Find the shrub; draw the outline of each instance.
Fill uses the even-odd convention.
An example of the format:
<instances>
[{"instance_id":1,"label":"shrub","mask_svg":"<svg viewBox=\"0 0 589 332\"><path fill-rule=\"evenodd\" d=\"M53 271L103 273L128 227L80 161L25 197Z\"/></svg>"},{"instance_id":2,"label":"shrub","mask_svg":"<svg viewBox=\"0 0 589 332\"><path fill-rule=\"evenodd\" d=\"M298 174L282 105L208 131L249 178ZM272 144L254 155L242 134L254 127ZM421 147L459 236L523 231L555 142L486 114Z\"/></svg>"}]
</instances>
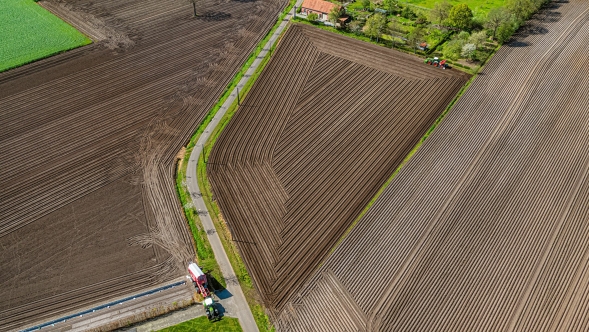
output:
<instances>
[{"instance_id":1,"label":"shrub","mask_svg":"<svg viewBox=\"0 0 589 332\"><path fill-rule=\"evenodd\" d=\"M454 39L445 44L442 51L443 56L452 60L458 60L460 57L462 51L462 47L463 47L465 43L464 40L458 39Z\"/></svg>"},{"instance_id":2,"label":"shrub","mask_svg":"<svg viewBox=\"0 0 589 332\"><path fill-rule=\"evenodd\" d=\"M409 7L405 7L401 12L401 16L407 19L413 20L417 18L417 16L414 11L412 11Z\"/></svg>"}]
</instances>

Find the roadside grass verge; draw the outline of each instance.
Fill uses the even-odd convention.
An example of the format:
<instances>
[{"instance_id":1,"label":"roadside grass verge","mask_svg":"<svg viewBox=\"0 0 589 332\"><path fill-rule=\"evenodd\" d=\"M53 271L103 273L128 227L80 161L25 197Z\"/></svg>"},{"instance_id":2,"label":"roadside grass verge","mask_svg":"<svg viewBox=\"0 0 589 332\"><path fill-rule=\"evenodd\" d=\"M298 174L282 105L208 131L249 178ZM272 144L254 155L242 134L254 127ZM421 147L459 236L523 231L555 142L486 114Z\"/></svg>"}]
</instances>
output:
<instances>
[{"instance_id":1,"label":"roadside grass verge","mask_svg":"<svg viewBox=\"0 0 589 332\"><path fill-rule=\"evenodd\" d=\"M69 50L92 43L90 39L59 18L40 6L34 0L0 0L0 47L0 72L10 69Z\"/></svg>"},{"instance_id":2,"label":"roadside grass verge","mask_svg":"<svg viewBox=\"0 0 589 332\"><path fill-rule=\"evenodd\" d=\"M206 172L206 160L214 144L227 124L238 109L237 101L234 101L220 121L218 125L212 133L203 150L203 155L199 159L197 169L197 178L199 186L203 195L203 199L206 205L230 262L239 281L242 289L247 300L255 320L260 331L273 331L274 329L268 317L265 313L264 307L259 303L258 296L248 272L235 244L232 240L232 237L227 225L224 220L217 202L213 199L214 195ZM240 91L240 95L243 100L269 60L275 48L273 44L270 50L262 61L259 66L251 77ZM289 28L287 26L283 33ZM278 40L283 36L281 35Z\"/></svg>"},{"instance_id":3,"label":"roadside grass verge","mask_svg":"<svg viewBox=\"0 0 589 332\"><path fill-rule=\"evenodd\" d=\"M189 141L177 167L176 182L177 191L188 223L195 241L199 263L208 271L213 279L218 281L218 285L224 288L226 285L214 256L206 233L198 216L186 187L186 170L189 158L200 136L254 61L258 56L264 46L274 33L284 18L295 4L297 0L290 0L289 6L280 14L276 23L263 39L261 40L235 77L228 85L218 102L214 105ZM257 301L258 297L248 273L235 245L230 238L230 233L221 216L219 208L215 202L211 201L212 193L210 185L206 176L206 165L202 156L198 161L197 173L199 186L203 194L203 198L234 270L241 286L260 331L274 331L262 305ZM237 105L235 101L227 111L205 146L204 155L208 154L214 142L237 109ZM240 91L240 96L245 96L269 59L275 46L274 44L256 71Z\"/></svg>"},{"instance_id":4,"label":"roadside grass verge","mask_svg":"<svg viewBox=\"0 0 589 332\"><path fill-rule=\"evenodd\" d=\"M238 319L229 317L224 317L219 321L213 322L209 322L207 316L203 316L160 330L158 332L190 332L194 331L211 332L240 332L243 330L239 324Z\"/></svg>"}]
</instances>

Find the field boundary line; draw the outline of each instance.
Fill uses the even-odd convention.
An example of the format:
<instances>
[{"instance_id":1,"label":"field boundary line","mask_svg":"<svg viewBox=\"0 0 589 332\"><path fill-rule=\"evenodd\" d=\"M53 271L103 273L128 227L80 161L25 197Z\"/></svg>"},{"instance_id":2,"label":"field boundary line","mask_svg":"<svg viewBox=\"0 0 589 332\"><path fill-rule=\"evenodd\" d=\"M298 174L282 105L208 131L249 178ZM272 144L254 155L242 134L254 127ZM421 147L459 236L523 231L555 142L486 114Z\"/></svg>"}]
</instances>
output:
<instances>
[{"instance_id":1,"label":"field boundary line","mask_svg":"<svg viewBox=\"0 0 589 332\"><path fill-rule=\"evenodd\" d=\"M244 331L259 331L258 327L240 285L236 275L232 267L208 210L204 201L202 192L199 186L197 178L197 170L199 158L202 156L204 146L215 129L227 111L238 98L238 91L246 85L278 39L292 17L295 9L293 8L282 21L278 27L272 34L270 38L221 107L213 117L197 141L190 155L187 167L186 180L186 186L195 208L198 212L198 216L205 230L221 272L227 284L226 289L232 294L232 298L236 306L236 315ZM295 6L300 6L303 0L298 0Z\"/></svg>"}]
</instances>

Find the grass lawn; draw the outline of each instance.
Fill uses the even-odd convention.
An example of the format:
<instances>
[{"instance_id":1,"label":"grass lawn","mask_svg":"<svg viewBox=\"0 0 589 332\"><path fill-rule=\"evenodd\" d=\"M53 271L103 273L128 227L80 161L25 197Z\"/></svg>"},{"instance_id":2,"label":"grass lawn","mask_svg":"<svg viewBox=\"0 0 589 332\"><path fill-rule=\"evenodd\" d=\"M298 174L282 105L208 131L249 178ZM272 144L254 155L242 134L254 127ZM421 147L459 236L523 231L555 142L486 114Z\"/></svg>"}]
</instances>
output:
<instances>
[{"instance_id":1,"label":"grass lawn","mask_svg":"<svg viewBox=\"0 0 589 332\"><path fill-rule=\"evenodd\" d=\"M485 14L493 8L497 7L504 6L506 0L448 0L449 4L455 5L461 3L466 3L472 9L475 16ZM434 4L442 0L401 0L400 3L403 4L411 4L420 7L429 9L433 8Z\"/></svg>"},{"instance_id":2,"label":"grass lawn","mask_svg":"<svg viewBox=\"0 0 589 332\"><path fill-rule=\"evenodd\" d=\"M71 26L49 12L40 6L32 0L0 0L0 72L67 50L91 43L91 40Z\"/></svg>"},{"instance_id":3,"label":"grass lawn","mask_svg":"<svg viewBox=\"0 0 589 332\"><path fill-rule=\"evenodd\" d=\"M209 322L207 316L202 316L197 318L196 318L189 321L160 330L160 332L184 332L193 331L212 332L216 331L223 332L238 332L242 331L237 318L223 317L220 321L214 322Z\"/></svg>"}]
</instances>

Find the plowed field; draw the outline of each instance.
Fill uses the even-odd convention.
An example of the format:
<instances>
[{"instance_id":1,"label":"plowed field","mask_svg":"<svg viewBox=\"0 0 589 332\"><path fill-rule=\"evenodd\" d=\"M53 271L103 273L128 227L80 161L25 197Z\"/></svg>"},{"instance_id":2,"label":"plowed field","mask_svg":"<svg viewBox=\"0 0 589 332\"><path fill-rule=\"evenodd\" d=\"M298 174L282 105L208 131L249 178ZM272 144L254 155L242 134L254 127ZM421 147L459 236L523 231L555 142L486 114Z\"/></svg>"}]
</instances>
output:
<instances>
[{"instance_id":1,"label":"plowed field","mask_svg":"<svg viewBox=\"0 0 589 332\"><path fill-rule=\"evenodd\" d=\"M199 1L199 17L192 17L192 4L171 0L125 1L53 0L42 4L93 37L97 43L0 74L0 330L22 327L114 297L118 297L182 275L187 260L194 259L193 243L178 202L174 180L175 157L256 44L269 29L286 2L265 0L241 1Z\"/></svg>"},{"instance_id":2,"label":"plowed field","mask_svg":"<svg viewBox=\"0 0 589 332\"><path fill-rule=\"evenodd\" d=\"M279 331L586 331L589 325L589 148L589 69L589 4L586 0L557 1L535 18L513 42L501 48L449 113L358 224L306 285L295 294L275 322Z\"/></svg>"},{"instance_id":3,"label":"plowed field","mask_svg":"<svg viewBox=\"0 0 589 332\"><path fill-rule=\"evenodd\" d=\"M364 207L453 98L469 77L457 71L438 69L424 64L418 58L304 25L293 25L285 34L272 58L215 144L208 159L207 169L222 212L266 306L272 311L282 307L289 295L298 289Z\"/></svg>"}]
</instances>

